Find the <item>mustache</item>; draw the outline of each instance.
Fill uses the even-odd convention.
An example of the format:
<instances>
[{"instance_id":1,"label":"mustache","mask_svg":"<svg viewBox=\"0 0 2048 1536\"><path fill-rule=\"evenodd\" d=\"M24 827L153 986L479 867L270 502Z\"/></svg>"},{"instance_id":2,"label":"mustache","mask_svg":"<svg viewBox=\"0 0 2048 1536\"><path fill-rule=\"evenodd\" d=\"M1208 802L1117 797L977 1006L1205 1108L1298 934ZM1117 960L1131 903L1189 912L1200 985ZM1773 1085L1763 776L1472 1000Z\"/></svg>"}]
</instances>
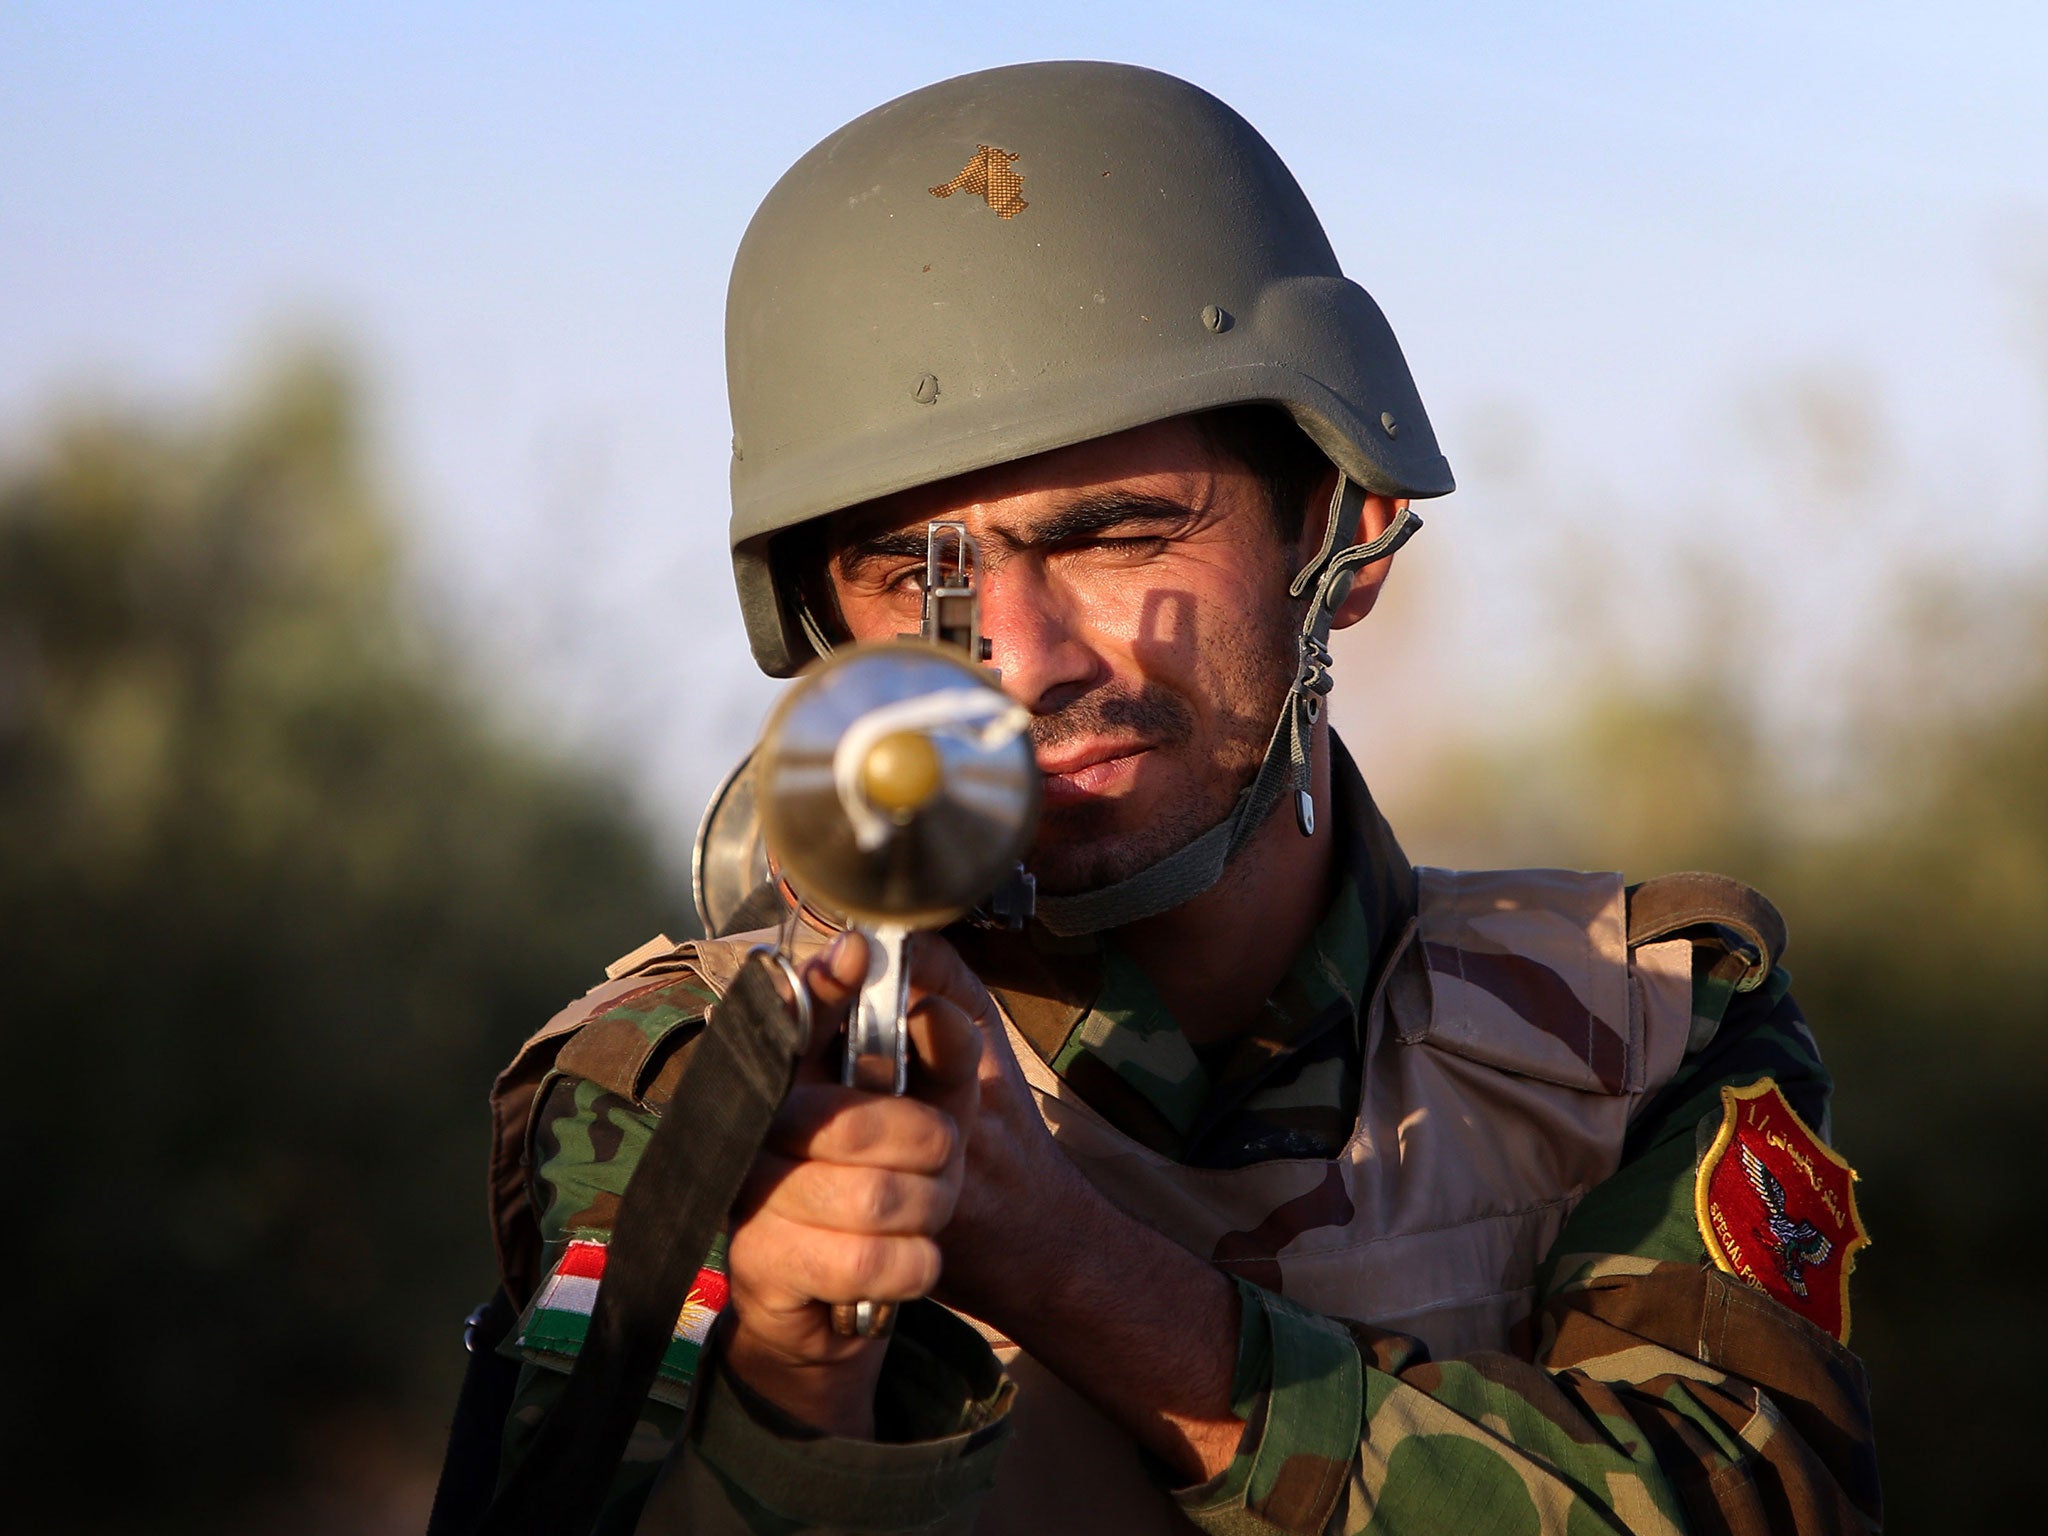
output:
<instances>
[{"instance_id":1,"label":"mustache","mask_svg":"<svg viewBox=\"0 0 2048 1536\"><path fill-rule=\"evenodd\" d=\"M1194 733L1193 711L1186 701L1158 688L1144 687L1133 690L1088 692L1052 713L1033 716L1027 734L1040 754L1090 737L1136 735L1152 747L1184 744Z\"/></svg>"}]
</instances>

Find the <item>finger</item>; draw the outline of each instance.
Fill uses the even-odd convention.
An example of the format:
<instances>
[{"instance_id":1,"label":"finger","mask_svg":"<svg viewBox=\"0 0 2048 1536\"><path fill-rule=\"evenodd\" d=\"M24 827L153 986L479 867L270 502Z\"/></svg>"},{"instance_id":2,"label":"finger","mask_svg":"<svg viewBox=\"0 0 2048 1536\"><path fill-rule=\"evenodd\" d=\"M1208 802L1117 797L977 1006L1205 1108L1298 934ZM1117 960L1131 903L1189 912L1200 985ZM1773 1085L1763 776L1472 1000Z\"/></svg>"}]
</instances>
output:
<instances>
[{"instance_id":1,"label":"finger","mask_svg":"<svg viewBox=\"0 0 2048 1536\"><path fill-rule=\"evenodd\" d=\"M909 951L909 983L913 1000L928 995L944 997L963 1009L970 1017L983 1024L994 1022L998 1015L987 989L950 943L939 933L927 930L912 934Z\"/></svg>"},{"instance_id":2,"label":"finger","mask_svg":"<svg viewBox=\"0 0 2048 1536\"><path fill-rule=\"evenodd\" d=\"M805 1294L821 1302L905 1301L926 1295L937 1283L942 1265L938 1244L929 1236L889 1236L850 1234L789 1224L801 1240L793 1244L788 1272Z\"/></svg>"},{"instance_id":3,"label":"finger","mask_svg":"<svg viewBox=\"0 0 2048 1536\"><path fill-rule=\"evenodd\" d=\"M983 1049L982 1033L969 1013L948 998L934 995L921 1000L912 1010L907 1021L913 1050L912 1093L948 1113L958 1125L971 1125L978 1098L979 1064Z\"/></svg>"},{"instance_id":4,"label":"finger","mask_svg":"<svg viewBox=\"0 0 2048 1536\"><path fill-rule=\"evenodd\" d=\"M889 1169L787 1159L775 1153L762 1153L751 1170L734 1209L748 1220L756 1213L769 1213L802 1226L843 1233L889 1235L935 1235L951 1218L960 1187L957 1168L942 1176L908 1174Z\"/></svg>"},{"instance_id":5,"label":"finger","mask_svg":"<svg viewBox=\"0 0 2048 1536\"><path fill-rule=\"evenodd\" d=\"M1021 1075L1003 1017L984 985L954 948L939 935L923 933L913 936L918 945L912 970L915 991L917 983L926 983L931 994L944 996L966 1009L980 1036L979 1077L984 1085L1001 1080L1021 1089ZM961 1109L948 1097L945 1107L961 1117L962 1125L974 1124L972 1108Z\"/></svg>"},{"instance_id":6,"label":"finger","mask_svg":"<svg viewBox=\"0 0 2048 1536\"><path fill-rule=\"evenodd\" d=\"M848 1234L809 1227L765 1213L735 1231L728 1255L735 1292L750 1292L780 1307L803 1302L904 1301L928 1294L938 1280L942 1263L938 1245L929 1237Z\"/></svg>"},{"instance_id":7,"label":"finger","mask_svg":"<svg viewBox=\"0 0 2048 1536\"><path fill-rule=\"evenodd\" d=\"M799 1072L805 1078L837 1075L836 1062L827 1070L827 1059L843 1029L852 1002L865 980L868 963L867 939L856 931L844 931L801 968L801 977L813 1000L813 1029Z\"/></svg>"},{"instance_id":8,"label":"finger","mask_svg":"<svg viewBox=\"0 0 2048 1536\"><path fill-rule=\"evenodd\" d=\"M942 1173L956 1160L961 1145L956 1117L924 1099L880 1096L834 1083L806 1083L795 1085L774 1118L764 1145L772 1152L794 1159L806 1159L930 1175Z\"/></svg>"}]
</instances>

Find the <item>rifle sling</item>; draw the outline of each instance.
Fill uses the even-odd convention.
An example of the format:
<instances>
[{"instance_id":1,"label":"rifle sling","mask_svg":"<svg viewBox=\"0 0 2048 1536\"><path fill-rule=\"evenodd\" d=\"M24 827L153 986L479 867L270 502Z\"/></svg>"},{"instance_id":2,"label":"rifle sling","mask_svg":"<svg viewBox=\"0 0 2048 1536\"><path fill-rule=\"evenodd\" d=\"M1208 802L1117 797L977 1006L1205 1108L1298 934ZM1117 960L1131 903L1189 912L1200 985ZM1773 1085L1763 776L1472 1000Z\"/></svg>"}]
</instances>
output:
<instances>
[{"instance_id":1,"label":"rifle sling","mask_svg":"<svg viewBox=\"0 0 2048 1536\"><path fill-rule=\"evenodd\" d=\"M752 953L711 1016L683 1068L673 1102L657 1124L620 1204L587 1334L561 1396L478 1527L478 1536L568 1536L589 1531L601 1512L623 1451L642 1410L690 1286L719 1232L791 1081L796 1058L805 1045L794 1010L784 1001L764 956Z\"/></svg>"}]
</instances>

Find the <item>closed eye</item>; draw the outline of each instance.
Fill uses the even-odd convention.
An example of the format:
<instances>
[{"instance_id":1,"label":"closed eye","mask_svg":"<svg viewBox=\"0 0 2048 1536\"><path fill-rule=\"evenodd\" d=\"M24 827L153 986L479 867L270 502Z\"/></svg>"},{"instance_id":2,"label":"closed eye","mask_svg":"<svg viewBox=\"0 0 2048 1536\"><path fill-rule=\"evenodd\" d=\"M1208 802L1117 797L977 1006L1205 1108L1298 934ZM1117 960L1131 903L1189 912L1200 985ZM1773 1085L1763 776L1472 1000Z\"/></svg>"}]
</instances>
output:
<instances>
[{"instance_id":1,"label":"closed eye","mask_svg":"<svg viewBox=\"0 0 2048 1536\"><path fill-rule=\"evenodd\" d=\"M1168 536L1162 535L1129 535L1081 540L1069 545L1069 549L1094 549L1116 554L1138 557L1156 554L1165 548L1170 541Z\"/></svg>"}]
</instances>

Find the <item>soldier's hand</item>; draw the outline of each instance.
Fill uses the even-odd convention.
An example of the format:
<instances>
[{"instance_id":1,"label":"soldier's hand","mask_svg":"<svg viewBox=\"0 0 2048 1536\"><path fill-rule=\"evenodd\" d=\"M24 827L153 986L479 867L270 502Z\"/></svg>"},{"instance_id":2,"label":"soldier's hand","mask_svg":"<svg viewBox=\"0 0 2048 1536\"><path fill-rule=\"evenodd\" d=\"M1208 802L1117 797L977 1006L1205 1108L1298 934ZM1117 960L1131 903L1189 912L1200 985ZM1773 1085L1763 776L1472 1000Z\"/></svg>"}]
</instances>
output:
<instances>
[{"instance_id":1,"label":"soldier's hand","mask_svg":"<svg viewBox=\"0 0 2048 1536\"><path fill-rule=\"evenodd\" d=\"M1108 1204L1056 1145L1024 1076L1001 1018L967 965L948 945L935 957L930 984L950 993L978 993L986 1006L976 1014L983 1036L976 1115L969 1130L966 1178L951 1221L943 1233L944 1275L940 1299L1019 1338L1029 1315L1043 1306L1045 1285L1062 1271L1077 1245L1109 1241L1101 1228Z\"/></svg>"},{"instance_id":2,"label":"soldier's hand","mask_svg":"<svg viewBox=\"0 0 2048 1536\"><path fill-rule=\"evenodd\" d=\"M829 1433L872 1439L874 1393L887 1341L842 1337L831 1328L831 1304L861 1300L900 1301L928 1294L940 1275L938 1233L950 1219L961 1187L967 1131L975 1121L981 1039L974 1011L988 1002L977 980L966 997L953 974L934 968L933 937L922 935L912 944L910 1033L913 1052L908 1094L900 1099L839 1085L838 1034L866 973L866 942L849 933L803 969L816 1017L813 1040L734 1210L729 1262L734 1323L725 1362L749 1387L798 1419Z\"/></svg>"}]
</instances>

